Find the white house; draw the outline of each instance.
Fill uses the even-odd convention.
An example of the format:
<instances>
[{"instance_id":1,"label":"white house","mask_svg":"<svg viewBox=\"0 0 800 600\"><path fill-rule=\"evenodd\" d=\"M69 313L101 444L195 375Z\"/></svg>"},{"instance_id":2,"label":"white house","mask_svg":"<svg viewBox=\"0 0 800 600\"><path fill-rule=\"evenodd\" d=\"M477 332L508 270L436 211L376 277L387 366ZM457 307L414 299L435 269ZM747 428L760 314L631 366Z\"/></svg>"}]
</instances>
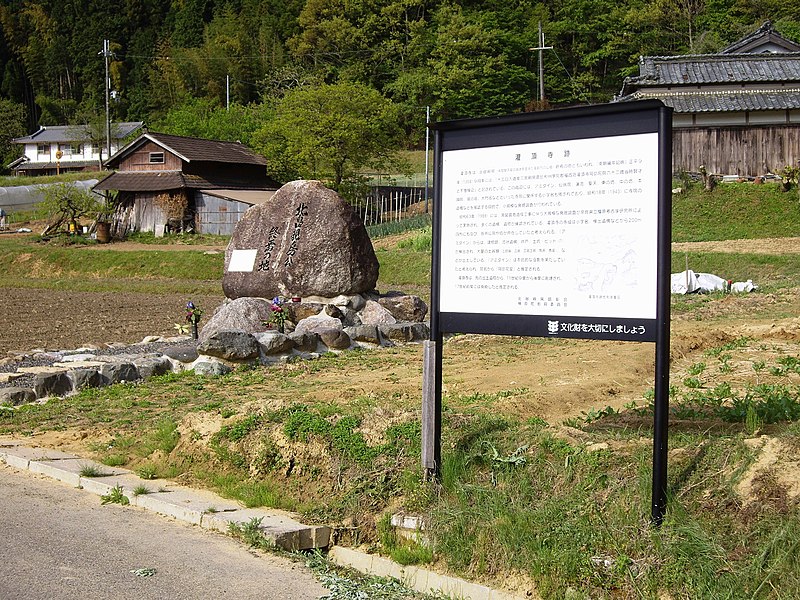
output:
<instances>
[{"instance_id":1,"label":"white house","mask_svg":"<svg viewBox=\"0 0 800 600\"><path fill-rule=\"evenodd\" d=\"M67 126L43 126L36 132L30 135L14 139L13 143L24 145L24 155L8 165L17 175L51 175L69 171L96 170L100 168L102 160L108 160L105 141L90 142L90 136L85 126L79 125ZM124 140L143 127L143 122L124 122L111 124L111 153L115 154L124 144Z\"/></svg>"}]
</instances>

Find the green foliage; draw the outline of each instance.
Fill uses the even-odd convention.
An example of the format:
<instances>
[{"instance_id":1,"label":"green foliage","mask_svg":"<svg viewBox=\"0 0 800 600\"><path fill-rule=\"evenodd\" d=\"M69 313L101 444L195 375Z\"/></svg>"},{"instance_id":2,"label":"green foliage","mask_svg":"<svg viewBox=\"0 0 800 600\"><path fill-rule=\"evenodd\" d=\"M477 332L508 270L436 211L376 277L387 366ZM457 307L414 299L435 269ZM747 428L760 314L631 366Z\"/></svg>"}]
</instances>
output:
<instances>
[{"instance_id":1,"label":"green foliage","mask_svg":"<svg viewBox=\"0 0 800 600\"><path fill-rule=\"evenodd\" d=\"M119 504L124 506L130 504L129 498L124 493L124 489L119 485L115 485L108 493L101 496L101 504Z\"/></svg>"},{"instance_id":2,"label":"green foliage","mask_svg":"<svg viewBox=\"0 0 800 600\"><path fill-rule=\"evenodd\" d=\"M746 183L726 183L716 187L713 193L704 193L700 186L685 193L673 196L673 218L672 241L676 242L789 237L797 235L797 225L800 220L800 206L796 199L780 192L778 184L755 185ZM690 256L690 265L697 264ZM702 268L703 272L715 272Z\"/></svg>"},{"instance_id":3,"label":"green foliage","mask_svg":"<svg viewBox=\"0 0 800 600\"><path fill-rule=\"evenodd\" d=\"M6 166L20 155L22 150L22 145L10 143L12 139L24 136L26 132L25 122L26 118L25 106L4 98L0 97L0 173L7 172Z\"/></svg>"},{"instance_id":4,"label":"green foliage","mask_svg":"<svg viewBox=\"0 0 800 600\"><path fill-rule=\"evenodd\" d=\"M289 180L299 176L309 179L327 179L337 191L345 182L353 183L358 179L357 174L362 168L385 170L394 158L390 149L396 146L399 134L396 111L392 103L375 90L363 85L348 83L339 83L288 92L278 103L276 117L255 135L254 146L271 160L271 168L278 168L273 174L278 180Z\"/></svg>"},{"instance_id":5,"label":"green foliage","mask_svg":"<svg viewBox=\"0 0 800 600\"><path fill-rule=\"evenodd\" d=\"M82 477L93 478L106 476L110 474L102 470L99 466L92 464L84 464L80 466L79 475Z\"/></svg>"},{"instance_id":6,"label":"green foliage","mask_svg":"<svg viewBox=\"0 0 800 600\"><path fill-rule=\"evenodd\" d=\"M405 219L367 226L367 232L372 239L393 235L430 226L431 218L431 214L425 214Z\"/></svg>"},{"instance_id":7,"label":"green foliage","mask_svg":"<svg viewBox=\"0 0 800 600\"><path fill-rule=\"evenodd\" d=\"M429 228L415 236L399 242L397 247L404 249L410 249L416 252L431 252L432 248L432 230Z\"/></svg>"},{"instance_id":8,"label":"green foliage","mask_svg":"<svg viewBox=\"0 0 800 600\"><path fill-rule=\"evenodd\" d=\"M261 528L262 518L258 517L253 517L247 522L238 523L230 522L228 531L231 535L241 540L252 548L256 548L264 550L274 550L275 546L271 541L266 538Z\"/></svg>"},{"instance_id":9,"label":"green foliage","mask_svg":"<svg viewBox=\"0 0 800 600\"><path fill-rule=\"evenodd\" d=\"M59 183L45 188L43 192L43 200L40 205L41 209L53 216L58 215L63 216L66 223L73 225L76 231L79 219L95 214L102 208L97 196L84 189L68 183Z\"/></svg>"}]
</instances>

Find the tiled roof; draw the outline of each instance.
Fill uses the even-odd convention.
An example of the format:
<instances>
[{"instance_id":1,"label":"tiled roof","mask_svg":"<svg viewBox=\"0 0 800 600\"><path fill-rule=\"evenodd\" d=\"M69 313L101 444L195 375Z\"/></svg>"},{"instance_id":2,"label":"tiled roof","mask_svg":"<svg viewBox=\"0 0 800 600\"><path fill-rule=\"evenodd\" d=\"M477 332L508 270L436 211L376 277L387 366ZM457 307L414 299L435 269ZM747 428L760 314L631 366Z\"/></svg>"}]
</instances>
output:
<instances>
[{"instance_id":1,"label":"tiled roof","mask_svg":"<svg viewBox=\"0 0 800 600\"><path fill-rule=\"evenodd\" d=\"M625 86L638 88L650 86L712 84L727 84L769 82L800 82L800 52L779 54L737 54L715 55L693 55L666 57L651 56L642 58L640 62L640 75L626 79Z\"/></svg>"},{"instance_id":2,"label":"tiled roof","mask_svg":"<svg viewBox=\"0 0 800 600\"><path fill-rule=\"evenodd\" d=\"M13 142L21 144L30 143L66 143L85 140L88 137L84 125L67 125L65 126L43 126L36 132L30 135L14 139ZM143 122L122 122L112 124L111 134L113 139L121 139L129 135L143 126Z\"/></svg>"},{"instance_id":3,"label":"tiled roof","mask_svg":"<svg viewBox=\"0 0 800 600\"><path fill-rule=\"evenodd\" d=\"M622 101L649 99L657 99L662 101L665 105L673 108L680 113L776 110L787 110L800 109L800 86L781 90L759 91L739 90L735 92L725 91L679 91L653 92L646 89L639 90L620 99Z\"/></svg>"},{"instance_id":4,"label":"tiled roof","mask_svg":"<svg viewBox=\"0 0 800 600\"><path fill-rule=\"evenodd\" d=\"M720 54L726 54L756 51L766 45L783 48L784 51L791 52L800 51L800 44L786 38L776 31L770 21L766 21L759 29L735 42L722 50Z\"/></svg>"},{"instance_id":5,"label":"tiled roof","mask_svg":"<svg viewBox=\"0 0 800 600\"><path fill-rule=\"evenodd\" d=\"M178 156L186 162L209 162L243 164L266 165L268 161L263 157L256 154L239 142L230 142L172 135L151 132L142 135L110 158L107 164L117 167L122 159L144 143L149 140Z\"/></svg>"},{"instance_id":6,"label":"tiled roof","mask_svg":"<svg viewBox=\"0 0 800 600\"><path fill-rule=\"evenodd\" d=\"M267 177L249 178L244 178L240 176L214 177L205 177L197 175L189 175L176 171L127 171L113 173L98 183L93 189L98 190L115 190L137 192L162 191L185 188L192 189L277 189L278 185Z\"/></svg>"},{"instance_id":7,"label":"tiled roof","mask_svg":"<svg viewBox=\"0 0 800 600\"><path fill-rule=\"evenodd\" d=\"M159 172L114 172L95 185L93 189L97 191L111 190L130 191L163 191L184 188L185 184L182 174L177 171L163 171Z\"/></svg>"},{"instance_id":8,"label":"tiled roof","mask_svg":"<svg viewBox=\"0 0 800 600\"><path fill-rule=\"evenodd\" d=\"M25 160L24 156L7 166L11 168L16 168L20 170L28 170L59 169L66 170L78 167L92 167L99 168L99 164L97 160L73 161L74 160L57 162L53 161L49 162L30 162Z\"/></svg>"}]
</instances>

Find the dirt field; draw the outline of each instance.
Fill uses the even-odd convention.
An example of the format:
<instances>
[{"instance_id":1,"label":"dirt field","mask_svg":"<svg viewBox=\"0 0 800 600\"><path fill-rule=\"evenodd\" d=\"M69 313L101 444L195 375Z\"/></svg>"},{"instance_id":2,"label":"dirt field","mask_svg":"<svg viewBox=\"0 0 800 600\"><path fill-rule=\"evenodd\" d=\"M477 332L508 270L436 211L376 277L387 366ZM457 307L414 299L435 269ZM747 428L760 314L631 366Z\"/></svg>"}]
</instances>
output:
<instances>
[{"instance_id":1,"label":"dirt field","mask_svg":"<svg viewBox=\"0 0 800 600\"><path fill-rule=\"evenodd\" d=\"M557 420L582 414L593 408L609 406L620 408L632 400L641 400L643 392L653 385L654 345L580 340L557 343L520 343L511 338L487 336L460 336L447 344L445 359L445 383L448 393L466 394L518 389L526 392L509 396L504 411L522 416L534 415ZM174 323L182 321L185 296L105 293L86 293L29 289L4 289L0 325L0 358L9 350L76 348L91 343L136 342L148 335L174 335ZM777 295L758 293L728 296L705 304L700 298L692 317L673 316L671 339L673 369L680 369L702 358L703 351L743 336L789 344L791 353L797 354L796 342L800 340L800 319L758 320L751 316L772 305L782 305L784 313L800 314L797 290ZM390 373L377 370L358 374L359 389L376 391L396 385L400 381L411 390L419 385L421 350L417 360ZM800 239L705 243L718 251L800 253ZM320 390L321 395L343 393L352 387L352 374L332 373L326 390ZM220 295L191 298L210 314L224 299L220 288ZM134 248L132 244L113 244L115 251ZM207 249L184 245L175 251ZM397 241L389 239L379 243L391 245ZM108 247L96 246L98 252Z\"/></svg>"}]
</instances>

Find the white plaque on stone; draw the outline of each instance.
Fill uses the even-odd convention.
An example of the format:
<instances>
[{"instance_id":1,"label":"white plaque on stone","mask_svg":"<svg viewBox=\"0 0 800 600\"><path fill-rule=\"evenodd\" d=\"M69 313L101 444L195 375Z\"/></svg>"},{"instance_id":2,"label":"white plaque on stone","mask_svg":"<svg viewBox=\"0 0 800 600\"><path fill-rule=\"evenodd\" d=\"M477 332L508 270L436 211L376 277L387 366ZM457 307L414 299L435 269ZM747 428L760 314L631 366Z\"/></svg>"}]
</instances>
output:
<instances>
[{"instance_id":1,"label":"white plaque on stone","mask_svg":"<svg viewBox=\"0 0 800 600\"><path fill-rule=\"evenodd\" d=\"M233 249L228 267L228 272L253 272L255 261L257 254L257 249Z\"/></svg>"}]
</instances>

